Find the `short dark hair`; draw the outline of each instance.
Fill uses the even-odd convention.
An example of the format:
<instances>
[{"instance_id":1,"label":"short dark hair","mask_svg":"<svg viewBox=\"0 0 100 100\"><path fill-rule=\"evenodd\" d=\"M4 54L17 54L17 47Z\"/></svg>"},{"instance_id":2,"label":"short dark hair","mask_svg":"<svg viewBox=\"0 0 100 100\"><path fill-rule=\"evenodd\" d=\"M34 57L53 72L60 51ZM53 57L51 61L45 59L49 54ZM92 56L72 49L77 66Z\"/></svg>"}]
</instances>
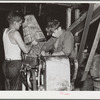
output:
<instances>
[{"instance_id":1,"label":"short dark hair","mask_svg":"<svg viewBox=\"0 0 100 100\"><path fill-rule=\"evenodd\" d=\"M24 21L24 17L22 13L17 10L13 11L11 11L8 15L7 20L9 23L13 23L14 21L18 22L22 20L23 21Z\"/></svg>"},{"instance_id":2,"label":"short dark hair","mask_svg":"<svg viewBox=\"0 0 100 100\"><path fill-rule=\"evenodd\" d=\"M60 20L59 22L57 19L52 19L50 20L49 20L46 27L46 31L50 34L52 34L54 31L55 30L60 26L61 26Z\"/></svg>"}]
</instances>

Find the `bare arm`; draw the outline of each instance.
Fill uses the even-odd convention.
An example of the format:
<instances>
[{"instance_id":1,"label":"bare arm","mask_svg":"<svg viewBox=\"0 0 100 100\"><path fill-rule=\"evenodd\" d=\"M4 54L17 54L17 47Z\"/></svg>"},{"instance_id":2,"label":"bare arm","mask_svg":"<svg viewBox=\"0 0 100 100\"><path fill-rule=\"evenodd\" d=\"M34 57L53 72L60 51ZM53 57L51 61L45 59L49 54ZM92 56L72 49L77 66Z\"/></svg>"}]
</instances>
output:
<instances>
[{"instance_id":1,"label":"bare arm","mask_svg":"<svg viewBox=\"0 0 100 100\"><path fill-rule=\"evenodd\" d=\"M14 38L16 42L21 49L24 53L28 53L30 51L31 47L32 46L27 46L22 39L21 36L17 30L14 34Z\"/></svg>"},{"instance_id":2,"label":"bare arm","mask_svg":"<svg viewBox=\"0 0 100 100\"><path fill-rule=\"evenodd\" d=\"M64 52L62 51L60 52L55 52L51 55L57 56L58 55L64 55Z\"/></svg>"}]
</instances>

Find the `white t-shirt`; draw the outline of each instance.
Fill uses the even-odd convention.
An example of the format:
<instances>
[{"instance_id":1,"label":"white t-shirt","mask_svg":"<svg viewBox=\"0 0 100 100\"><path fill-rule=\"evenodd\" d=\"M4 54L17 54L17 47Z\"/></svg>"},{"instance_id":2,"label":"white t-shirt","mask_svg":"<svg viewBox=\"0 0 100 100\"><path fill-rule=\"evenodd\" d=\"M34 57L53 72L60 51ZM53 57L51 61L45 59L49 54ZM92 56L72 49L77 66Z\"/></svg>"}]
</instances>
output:
<instances>
[{"instance_id":1,"label":"white t-shirt","mask_svg":"<svg viewBox=\"0 0 100 100\"><path fill-rule=\"evenodd\" d=\"M8 32L7 33L8 28L6 28L3 34L3 39L4 49L5 55L5 59L17 60L21 60L21 50L17 44L15 44L11 43L11 42L8 35L11 30Z\"/></svg>"}]
</instances>

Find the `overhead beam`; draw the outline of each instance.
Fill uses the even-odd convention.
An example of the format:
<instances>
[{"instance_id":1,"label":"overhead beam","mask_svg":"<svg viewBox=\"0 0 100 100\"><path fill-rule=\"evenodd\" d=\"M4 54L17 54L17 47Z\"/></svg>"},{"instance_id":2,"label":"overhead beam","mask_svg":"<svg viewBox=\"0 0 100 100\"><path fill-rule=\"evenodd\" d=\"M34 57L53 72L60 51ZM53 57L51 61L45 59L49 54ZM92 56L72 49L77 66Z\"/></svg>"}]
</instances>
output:
<instances>
[{"instance_id":1,"label":"overhead beam","mask_svg":"<svg viewBox=\"0 0 100 100\"><path fill-rule=\"evenodd\" d=\"M75 9L75 20L77 20L80 16L80 9ZM75 53L76 51L75 55L76 53L76 59L78 55L78 53L79 43L76 42L75 45ZM76 38L81 38L79 36L79 32L76 32L74 36Z\"/></svg>"},{"instance_id":2,"label":"overhead beam","mask_svg":"<svg viewBox=\"0 0 100 100\"><path fill-rule=\"evenodd\" d=\"M79 51L78 56L78 60L80 66L81 62L82 55L85 45L87 37L90 24L90 23L92 16L93 12L94 4L90 4L89 8L86 19L85 26L84 28L82 37Z\"/></svg>"}]
</instances>

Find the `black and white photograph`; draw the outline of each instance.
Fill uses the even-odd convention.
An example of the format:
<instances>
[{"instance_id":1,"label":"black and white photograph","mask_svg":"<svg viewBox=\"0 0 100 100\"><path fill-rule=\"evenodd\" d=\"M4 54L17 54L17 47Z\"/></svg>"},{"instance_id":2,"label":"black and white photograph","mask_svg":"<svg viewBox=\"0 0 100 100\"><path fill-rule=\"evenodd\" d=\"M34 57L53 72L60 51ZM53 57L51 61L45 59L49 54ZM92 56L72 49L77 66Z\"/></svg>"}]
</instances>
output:
<instances>
[{"instance_id":1,"label":"black and white photograph","mask_svg":"<svg viewBox=\"0 0 100 100\"><path fill-rule=\"evenodd\" d=\"M45 92L59 92L59 95L64 96L71 95L71 92L76 92L80 93L84 91L87 92L100 91L100 41L99 43L100 37L100 2L75 2L77 1L72 2L62 1L63 2L57 1L39 1L41 2L35 1L36 2L30 1L31 2L26 1L18 2L20 1L10 2L8 1L4 2L0 2L0 91L7 92L9 93L15 91L20 93L28 91L27 92L32 94L32 92L36 92L40 93Z\"/></svg>"}]
</instances>

